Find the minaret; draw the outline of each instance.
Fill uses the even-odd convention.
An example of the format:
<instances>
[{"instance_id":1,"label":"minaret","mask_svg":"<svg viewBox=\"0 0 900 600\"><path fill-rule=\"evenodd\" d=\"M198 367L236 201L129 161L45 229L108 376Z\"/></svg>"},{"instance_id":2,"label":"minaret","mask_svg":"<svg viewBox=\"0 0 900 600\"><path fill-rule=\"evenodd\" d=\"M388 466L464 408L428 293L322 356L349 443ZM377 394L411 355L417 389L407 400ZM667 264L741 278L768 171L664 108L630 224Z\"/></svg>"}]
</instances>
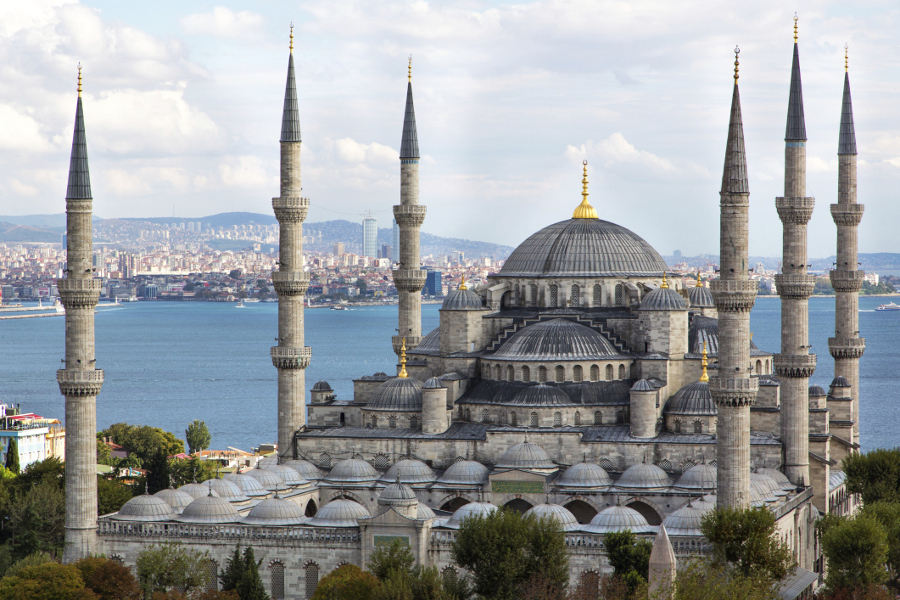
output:
<instances>
[{"instance_id":1,"label":"minaret","mask_svg":"<svg viewBox=\"0 0 900 600\"><path fill-rule=\"evenodd\" d=\"M718 313L719 327L718 372L709 382L710 393L717 406L717 506L747 508L750 503L750 407L758 393L758 379L750 376L750 330L749 317L756 298L758 285L748 277L748 231L749 191L738 82L738 60L739 48L735 48L734 86L720 197L720 278L708 282Z\"/></svg>"},{"instance_id":2,"label":"minaret","mask_svg":"<svg viewBox=\"0 0 900 600\"><path fill-rule=\"evenodd\" d=\"M427 274L420 269L420 228L424 220L427 208L419 203L419 153L411 81L411 60L410 56L407 94L400 153L401 169L401 203L393 207L394 215L400 231L400 251L398 269L393 271L393 280L399 294L399 316L398 335L392 337L393 351L399 356L405 338L407 349L414 349L421 340L421 293Z\"/></svg>"},{"instance_id":3,"label":"minaret","mask_svg":"<svg viewBox=\"0 0 900 600\"><path fill-rule=\"evenodd\" d=\"M781 353L773 356L774 371L781 381L782 415L782 440L784 447L784 472L792 484L809 486L809 404L808 395L809 379L816 368L816 355L809 352L808 317L808 300L813 291L815 278L807 273L807 224L812 214L815 202L814 198L806 196L806 138L797 37L797 15L794 19L794 43L789 102L785 139L785 168L784 197L776 197L776 208L783 225L783 245L782 274L774 276L781 303Z\"/></svg>"},{"instance_id":4,"label":"minaret","mask_svg":"<svg viewBox=\"0 0 900 600\"><path fill-rule=\"evenodd\" d=\"M66 277L57 283L65 313L65 368L56 372L60 391L65 397L65 420L66 424L65 451L66 502L64 562L70 563L98 553L97 521L98 509L96 462L96 399L104 380L104 372L96 368L95 351L94 312L99 296L102 281L93 278L92 253L92 200L81 95L82 89L81 65L79 64L77 104L66 201L68 239Z\"/></svg>"},{"instance_id":5,"label":"minaret","mask_svg":"<svg viewBox=\"0 0 900 600\"><path fill-rule=\"evenodd\" d=\"M278 370L278 450L279 462L293 458L293 434L305 425L305 368L310 364L311 348L304 346L304 297L309 285L308 275L304 271L302 247L302 224L309 208L309 199L301 197L301 139L293 56L293 36L291 27L291 39L280 143L281 150L280 181L280 196L272 200L273 209L280 226L279 268L272 273L273 285L279 298L278 313L278 345L271 348L272 363Z\"/></svg>"},{"instance_id":6,"label":"minaret","mask_svg":"<svg viewBox=\"0 0 900 600\"><path fill-rule=\"evenodd\" d=\"M847 47L845 44L845 72L838 154L839 160L838 204L831 204L831 212L837 228L837 264L829 275L836 294L835 323L835 337L829 339L829 350L835 361L835 377L843 376L850 382L852 393L852 441L855 445L859 440L859 361L865 349L865 338L859 338L858 295L863 279L864 271L858 269L858 227L864 211L864 205L857 203L857 154L848 69Z\"/></svg>"}]
</instances>

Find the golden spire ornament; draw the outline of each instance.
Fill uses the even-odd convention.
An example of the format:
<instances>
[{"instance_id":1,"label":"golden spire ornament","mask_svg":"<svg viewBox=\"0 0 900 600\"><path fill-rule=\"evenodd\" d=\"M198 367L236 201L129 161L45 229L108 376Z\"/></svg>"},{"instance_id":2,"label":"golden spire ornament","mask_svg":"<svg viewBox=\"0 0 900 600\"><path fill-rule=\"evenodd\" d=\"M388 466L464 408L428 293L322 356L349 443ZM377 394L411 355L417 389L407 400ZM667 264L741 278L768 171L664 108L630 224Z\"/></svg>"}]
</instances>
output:
<instances>
[{"instance_id":1,"label":"golden spire ornament","mask_svg":"<svg viewBox=\"0 0 900 600\"><path fill-rule=\"evenodd\" d=\"M696 282L697 287L702 287L701 273L698 270Z\"/></svg>"},{"instance_id":2,"label":"golden spire ornament","mask_svg":"<svg viewBox=\"0 0 900 600\"><path fill-rule=\"evenodd\" d=\"M291 54L292 54L293 48L293 29L294 27L291 21L290 30L290 42L289 49Z\"/></svg>"},{"instance_id":3,"label":"golden spire ornament","mask_svg":"<svg viewBox=\"0 0 900 600\"><path fill-rule=\"evenodd\" d=\"M400 361L401 367L398 377L403 378L407 378L408 374L406 368L406 364L407 360L406 355L406 346L405 342L406 338L404 337L402 340L402 344Z\"/></svg>"},{"instance_id":4,"label":"golden spire ornament","mask_svg":"<svg viewBox=\"0 0 900 600\"><path fill-rule=\"evenodd\" d=\"M663 274L663 278L662 282L660 286L660 289L667 289L669 288L666 277L666 273L664 270Z\"/></svg>"},{"instance_id":5,"label":"golden spire ornament","mask_svg":"<svg viewBox=\"0 0 900 600\"><path fill-rule=\"evenodd\" d=\"M794 42L797 43L798 39L798 14L795 12L793 19L794 21Z\"/></svg>"},{"instance_id":6,"label":"golden spire ornament","mask_svg":"<svg viewBox=\"0 0 900 600\"><path fill-rule=\"evenodd\" d=\"M582 178L583 189L582 193L583 199L579 206L575 210L573 214L573 218L578 219L597 219L599 218L596 211L587 200L589 195L588 188L587 167L588 161L584 159L583 164L583 180Z\"/></svg>"},{"instance_id":7,"label":"golden spire ornament","mask_svg":"<svg viewBox=\"0 0 900 600\"><path fill-rule=\"evenodd\" d=\"M412 58L410 54L409 56L408 71L408 81L411 81L411 62Z\"/></svg>"},{"instance_id":8,"label":"golden spire ornament","mask_svg":"<svg viewBox=\"0 0 900 600\"><path fill-rule=\"evenodd\" d=\"M734 51L735 56L734 69L734 74L735 86L739 78L739 58L740 48L736 44Z\"/></svg>"},{"instance_id":9,"label":"golden spire ornament","mask_svg":"<svg viewBox=\"0 0 900 600\"><path fill-rule=\"evenodd\" d=\"M467 290L467 287L465 281L465 275L462 275L461 282L461 283L458 289L463 291Z\"/></svg>"},{"instance_id":10,"label":"golden spire ornament","mask_svg":"<svg viewBox=\"0 0 900 600\"><path fill-rule=\"evenodd\" d=\"M82 66L80 62L79 62L77 67L78 71L78 85L77 89L78 97L81 97L82 91Z\"/></svg>"},{"instance_id":11,"label":"golden spire ornament","mask_svg":"<svg viewBox=\"0 0 900 600\"><path fill-rule=\"evenodd\" d=\"M709 382L709 377L707 371L708 362L707 357L707 351L706 342L704 342L702 354L701 367L702 365L702 373L699 379L699 382Z\"/></svg>"},{"instance_id":12,"label":"golden spire ornament","mask_svg":"<svg viewBox=\"0 0 900 600\"><path fill-rule=\"evenodd\" d=\"M848 50L849 46L846 42L844 46L845 52L845 72L849 71L848 70Z\"/></svg>"}]
</instances>

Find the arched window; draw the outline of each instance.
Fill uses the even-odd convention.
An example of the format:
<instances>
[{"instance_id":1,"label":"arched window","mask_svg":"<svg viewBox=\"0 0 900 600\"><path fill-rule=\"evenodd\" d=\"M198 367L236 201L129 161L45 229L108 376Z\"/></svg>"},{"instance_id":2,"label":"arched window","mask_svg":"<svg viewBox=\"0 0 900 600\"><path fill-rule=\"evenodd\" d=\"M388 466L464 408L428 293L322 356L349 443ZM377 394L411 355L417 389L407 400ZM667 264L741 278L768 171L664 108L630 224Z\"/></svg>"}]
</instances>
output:
<instances>
[{"instance_id":1,"label":"arched window","mask_svg":"<svg viewBox=\"0 0 900 600\"><path fill-rule=\"evenodd\" d=\"M530 380L530 370L528 366L523 366L522 369L522 381L527 382L531 381Z\"/></svg>"},{"instance_id":2,"label":"arched window","mask_svg":"<svg viewBox=\"0 0 900 600\"><path fill-rule=\"evenodd\" d=\"M516 284L514 288L514 305L517 306L520 304L520 288L518 284Z\"/></svg>"},{"instance_id":3,"label":"arched window","mask_svg":"<svg viewBox=\"0 0 900 600\"><path fill-rule=\"evenodd\" d=\"M757 359L756 364L756 371L757 375L763 374L762 373L762 361Z\"/></svg>"},{"instance_id":4,"label":"arched window","mask_svg":"<svg viewBox=\"0 0 900 600\"><path fill-rule=\"evenodd\" d=\"M513 427L517 426L517 415L515 412L511 412L510 415L510 423Z\"/></svg>"},{"instance_id":5,"label":"arched window","mask_svg":"<svg viewBox=\"0 0 900 600\"><path fill-rule=\"evenodd\" d=\"M514 367L510 365L510 366L507 367L507 380L511 382L515 380Z\"/></svg>"},{"instance_id":6,"label":"arched window","mask_svg":"<svg viewBox=\"0 0 900 600\"><path fill-rule=\"evenodd\" d=\"M581 426L581 416L579 411L576 411L574 415L574 425L577 426Z\"/></svg>"},{"instance_id":7,"label":"arched window","mask_svg":"<svg viewBox=\"0 0 900 600\"><path fill-rule=\"evenodd\" d=\"M549 305L551 307L557 307L558 299L558 287L555 285L549 285L550 300Z\"/></svg>"},{"instance_id":8,"label":"arched window","mask_svg":"<svg viewBox=\"0 0 900 600\"><path fill-rule=\"evenodd\" d=\"M205 580L204 590L213 592L218 591L218 564L215 560L209 559L205 561Z\"/></svg>"},{"instance_id":9,"label":"arched window","mask_svg":"<svg viewBox=\"0 0 900 600\"><path fill-rule=\"evenodd\" d=\"M498 414L498 423L501 424L506 424L506 412L502 409Z\"/></svg>"},{"instance_id":10,"label":"arched window","mask_svg":"<svg viewBox=\"0 0 900 600\"><path fill-rule=\"evenodd\" d=\"M314 595L318 584L319 576L319 569L317 565L310 563L305 568L305 589L307 597L310 598Z\"/></svg>"},{"instance_id":11,"label":"arched window","mask_svg":"<svg viewBox=\"0 0 900 600\"><path fill-rule=\"evenodd\" d=\"M594 414L594 425L597 426L602 425L602 412L600 411L595 411Z\"/></svg>"},{"instance_id":12,"label":"arched window","mask_svg":"<svg viewBox=\"0 0 900 600\"><path fill-rule=\"evenodd\" d=\"M116 555L112 555L109 560L115 562L120 565L124 566L124 561L121 557L121 556Z\"/></svg>"},{"instance_id":13,"label":"arched window","mask_svg":"<svg viewBox=\"0 0 900 600\"><path fill-rule=\"evenodd\" d=\"M538 287L535 283L530 286L531 292L531 296L530 298L532 306L538 306Z\"/></svg>"},{"instance_id":14,"label":"arched window","mask_svg":"<svg viewBox=\"0 0 900 600\"><path fill-rule=\"evenodd\" d=\"M674 429L675 433L681 433L681 420L677 419L674 422Z\"/></svg>"},{"instance_id":15,"label":"arched window","mask_svg":"<svg viewBox=\"0 0 900 600\"><path fill-rule=\"evenodd\" d=\"M593 292L592 305L595 307L600 307L602 304L602 287L598 284L593 285Z\"/></svg>"},{"instance_id":16,"label":"arched window","mask_svg":"<svg viewBox=\"0 0 900 600\"><path fill-rule=\"evenodd\" d=\"M471 409L466 408L466 419L469 423L470 422L472 421L471 416Z\"/></svg>"},{"instance_id":17,"label":"arched window","mask_svg":"<svg viewBox=\"0 0 900 600\"><path fill-rule=\"evenodd\" d=\"M538 374L539 376L538 381L542 383L546 382L547 380L547 371L546 367L542 366L540 366L538 370Z\"/></svg>"},{"instance_id":18,"label":"arched window","mask_svg":"<svg viewBox=\"0 0 900 600\"><path fill-rule=\"evenodd\" d=\"M625 411L623 410L618 410L616 413L616 423L619 424L624 424L626 421L625 415Z\"/></svg>"},{"instance_id":19,"label":"arched window","mask_svg":"<svg viewBox=\"0 0 900 600\"><path fill-rule=\"evenodd\" d=\"M702 422L698 420L695 420L693 426L694 424L694 433L702 433Z\"/></svg>"},{"instance_id":20,"label":"arched window","mask_svg":"<svg viewBox=\"0 0 900 600\"><path fill-rule=\"evenodd\" d=\"M615 306L623 306L623 285L620 283L615 286L614 297L615 300L614 303Z\"/></svg>"},{"instance_id":21,"label":"arched window","mask_svg":"<svg viewBox=\"0 0 900 600\"><path fill-rule=\"evenodd\" d=\"M564 367L560 365L555 368L555 381L559 383L563 383L565 379L565 371Z\"/></svg>"},{"instance_id":22,"label":"arched window","mask_svg":"<svg viewBox=\"0 0 900 600\"><path fill-rule=\"evenodd\" d=\"M570 306L576 307L580 305L580 288L577 284L573 284L571 290L571 297Z\"/></svg>"},{"instance_id":23,"label":"arched window","mask_svg":"<svg viewBox=\"0 0 900 600\"><path fill-rule=\"evenodd\" d=\"M590 381L595 382L599 381L599 373L600 373L598 365L592 365L590 368Z\"/></svg>"},{"instance_id":24,"label":"arched window","mask_svg":"<svg viewBox=\"0 0 900 600\"><path fill-rule=\"evenodd\" d=\"M553 419L554 427L558 427L562 426L562 416L561 412L555 412L553 416Z\"/></svg>"},{"instance_id":25,"label":"arched window","mask_svg":"<svg viewBox=\"0 0 900 600\"><path fill-rule=\"evenodd\" d=\"M483 409L482 414L482 419L481 419L483 423L490 423L490 419L489 412L487 409Z\"/></svg>"},{"instance_id":26,"label":"arched window","mask_svg":"<svg viewBox=\"0 0 900 600\"><path fill-rule=\"evenodd\" d=\"M538 415L535 411L530 414L530 426L535 428L538 427Z\"/></svg>"},{"instance_id":27,"label":"arched window","mask_svg":"<svg viewBox=\"0 0 900 600\"><path fill-rule=\"evenodd\" d=\"M416 416L411 416L409 420L409 425L410 429L418 429L418 417Z\"/></svg>"},{"instance_id":28,"label":"arched window","mask_svg":"<svg viewBox=\"0 0 900 600\"><path fill-rule=\"evenodd\" d=\"M494 379L497 380L501 380L501 369L500 365L495 365L494 368Z\"/></svg>"},{"instance_id":29,"label":"arched window","mask_svg":"<svg viewBox=\"0 0 900 600\"><path fill-rule=\"evenodd\" d=\"M618 368L618 379L625 379L626 377L626 373L625 366L621 364L620 364Z\"/></svg>"},{"instance_id":30,"label":"arched window","mask_svg":"<svg viewBox=\"0 0 900 600\"><path fill-rule=\"evenodd\" d=\"M393 416L393 415L389 417L389 428L394 429L396 428L396 424L397 420L395 416Z\"/></svg>"},{"instance_id":31,"label":"arched window","mask_svg":"<svg viewBox=\"0 0 900 600\"><path fill-rule=\"evenodd\" d=\"M282 563L276 561L270 565L270 589L272 600L282 600L285 595L285 568Z\"/></svg>"},{"instance_id":32,"label":"arched window","mask_svg":"<svg viewBox=\"0 0 900 600\"><path fill-rule=\"evenodd\" d=\"M331 456L327 453L322 453L318 460L318 466L324 468L331 468L332 464Z\"/></svg>"},{"instance_id":33,"label":"arched window","mask_svg":"<svg viewBox=\"0 0 900 600\"><path fill-rule=\"evenodd\" d=\"M573 378L575 382L583 382L583 368L579 365L575 365L573 369Z\"/></svg>"},{"instance_id":34,"label":"arched window","mask_svg":"<svg viewBox=\"0 0 900 600\"><path fill-rule=\"evenodd\" d=\"M766 359L764 364L766 373L769 373L769 363L768 359Z\"/></svg>"},{"instance_id":35,"label":"arched window","mask_svg":"<svg viewBox=\"0 0 900 600\"><path fill-rule=\"evenodd\" d=\"M606 365L605 372L605 377L607 381L611 381L613 378L613 374L614 370L612 365Z\"/></svg>"},{"instance_id":36,"label":"arched window","mask_svg":"<svg viewBox=\"0 0 900 600\"><path fill-rule=\"evenodd\" d=\"M377 428L378 424L378 417L375 415L373 415L371 419L372 425L373 428Z\"/></svg>"},{"instance_id":37,"label":"arched window","mask_svg":"<svg viewBox=\"0 0 900 600\"><path fill-rule=\"evenodd\" d=\"M387 455L382 453L375 456L374 461L374 466L378 469L385 469L390 466L389 459Z\"/></svg>"}]
</instances>

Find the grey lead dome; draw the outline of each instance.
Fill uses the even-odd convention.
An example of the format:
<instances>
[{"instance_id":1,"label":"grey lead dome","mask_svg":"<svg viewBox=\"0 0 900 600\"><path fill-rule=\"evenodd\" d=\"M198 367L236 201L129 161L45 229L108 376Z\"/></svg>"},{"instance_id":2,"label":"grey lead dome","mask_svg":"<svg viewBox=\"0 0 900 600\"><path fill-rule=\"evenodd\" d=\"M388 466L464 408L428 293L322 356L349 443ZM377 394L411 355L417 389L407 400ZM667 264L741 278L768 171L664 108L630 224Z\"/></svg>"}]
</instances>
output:
<instances>
[{"instance_id":1,"label":"grey lead dome","mask_svg":"<svg viewBox=\"0 0 900 600\"><path fill-rule=\"evenodd\" d=\"M640 310L647 311L676 311L687 310L687 305L681 295L677 292L669 288L658 288L651 291L644 296L640 306Z\"/></svg>"},{"instance_id":2,"label":"grey lead dome","mask_svg":"<svg viewBox=\"0 0 900 600\"><path fill-rule=\"evenodd\" d=\"M144 494L144 495L136 496L127 501L116 514L110 517L116 520L127 521L140 521L140 522L168 520L176 516L174 510L166 501L158 497Z\"/></svg>"},{"instance_id":3,"label":"grey lead dome","mask_svg":"<svg viewBox=\"0 0 900 600\"><path fill-rule=\"evenodd\" d=\"M481 296L471 290L465 289L457 289L450 292L442 303L441 310L481 310L485 308Z\"/></svg>"},{"instance_id":4,"label":"grey lead dome","mask_svg":"<svg viewBox=\"0 0 900 600\"><path fill-rule=\"evenodd\" d=\"M550 361L555 360L590 360L602 357L618 357L622 354L602 335L594 329L567 319L557 318L530 325L513 334L490 358L494 359L523 361L528 360Z\"/></svg>"},{"instance_id":5,"label":"grey lead dome","mask_svg":"<svg viewBox=\"0 0 900 600\"><path fill-rule=\"evenodd\" d=\"M399 377L388 380L377 388L366 406L366 410L418 412L422 410L422 382L412 377Z\"/></svg>"},{"instance_id":6,"label":"grey lead dome","mask_svg":"<svg viewBox=\"0 0 900 600\"><path fill-rule=\"evenodd\" d=\"M503 454L498 462L495 466L497 468L520 469L553 469L557 466L549 457L545 450L534 444L526 442L512 446L508 451Z\"/></svg>"}]
</instances>

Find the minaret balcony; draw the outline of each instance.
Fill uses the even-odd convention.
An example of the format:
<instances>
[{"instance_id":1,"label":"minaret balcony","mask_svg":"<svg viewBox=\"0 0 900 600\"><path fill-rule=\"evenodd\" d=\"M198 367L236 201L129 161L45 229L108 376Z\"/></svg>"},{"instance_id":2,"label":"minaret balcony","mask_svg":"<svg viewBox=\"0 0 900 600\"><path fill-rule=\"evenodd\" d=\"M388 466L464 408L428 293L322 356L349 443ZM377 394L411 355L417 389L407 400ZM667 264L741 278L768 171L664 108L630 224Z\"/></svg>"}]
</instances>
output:
<instances>
[{"instance_id":1,"label":"minaret balcony","mask_svg":"<svg viewBox=\"0 0 900 600\"><path fill-rule=\"evenodd\" d=\"M778 377L795 378L805 378L807 379L813 375L817 364L817 358L815 354L790 355L782 354L775 354L773 357L773 364L774 372Z\"/></svg>"},{"instance_id":2,"label":"minaret balcony","mask_svg":"<svg viewBox=\"0 0 900 600\"><path fill-rule=\"evenodd\" d=\"M865 338L841 338L833 337L828 339L829 350L832 357L836 359L858 359L862 357L865 349Z\"/></svg>"},{"instance_id":3,"label":"minaret balcony","mask_svg":"<svg viewBox=\"0 0 900 600\"><path fill-rule=\"evenodd\" d=\"M277 369L303 369L307 368L310 362L312 353L310 347L290 347L276 346L271 348L270 352L273 364Z\"/></svg>"},{"instance_id":4,"label":"minaret balcony","mask_svg":"<svg viewBox=\"0 0 900 600\"><path fill-rule=\"evenodd\" d=\"M815 276L804 274L777 274L774 278L778 294L782 300L787 299L800 300L807 299L812 295L815 285Z\"/></svg>"},{"instance_id":5,"label":"minaret balcony","mask_svg":"<svg viewBox=\"0 0 900 600\"><path fill-rule=\"evenodd\" d=\"M61 393L66 396L77 397L82 397L97 396L100 392L104 379L104 371L99 369L91 370L75 370L63 369L57 371L57 379Z\"/></svg>"},{"instance_id":6,"label":"minaret balcony","mask_svg":"<svg viewBox=\"0 0 900 600\"><path fill-rule=\"evenodd\" d=\"M730 378L722 376L712 376L709 381L709 390L715 403L719 406L733 407L750 406L755 401L759 387L759 381L757 377L737 378Z\"/></svg>"},{"instance_id":7,"label":"minaret balcony","mask_svg":"<svg viewBox=\"0 0 900 600\"><path fill-rule=\"evenodd\" d=\"M776 197L776 208L779 216L783 223L797 224L804 225L810 220L815 206L815 198L811 197Z\"/></svg>"},{"instance_id":8,"label":"minaret balcony","mask_svg":"<svg viewBox=\"0 0 900 600\"><path fill-rule=\"evenodd\" d=\"M865 271L861 270L851 270L847 271L841 270L830 270L829 276L832 286L836 292L853 293L857 293L861 289L864 279Z\"/></svg>"},{"instance_id":9,"label":"minaret balcony","mask_svg":"<svg viewBox=\"0 0 900 600\"><path fill-rule=\"evenodd\" d=\"M414 205L395 205L393 208L394 217L397 222L399 227L413 227L418 228L423 224L427 210L427 206L416 204Z\"/></svg>"},{"instance_id":10,"label":"minaret balcony","mask_svg":"<svg viewBox=\"0 0 900 600\"><path fill-rule=\"evenodd\" d=\"M413 292L420 292L424 286L427 276L427 272L419 269L399 269L392 272L393 280L396 288L400 291Z\"/></svg>"},{"instance_id":11,"label":"minaret balcony","mask_svg":"<svg viewBox=\"0 0 900 600\"><path fill-rule=\"evenodd\" d=\"M395 354L400 355L402 347L405 344L407 352L411 351L421 343L421 336L414 336L410 335L402 336L397 335L392 337L392 346Z\"/></svg>"},{"instance_id":12,"label":"minaret balcony","mask_svg":"<svg viewBox=\"0 0 900 600\"><path fill-rule=\"evenodd\" d=\"M79 199L66 198L66 214L79 214L92 213L92 198L77 198Z\"/></svg>"},{"instance_id":13,"label":"minaret balcony","mask_svg":"<svg viewBox=\"0 0 900 600\"><path fill-rule=\"evenodd\" d=\"M757 281L746 279L714 279L709 282L710 291L718 311L747 312L754 306L759 285Z\"/></svg>"},{"instance_id":14,"label":"minaret balcony","mask_svg":"<svg viewBox=\"0 0 900 600\"><path fill-rule=\"evenodd\" d=\"M285 224L300 223L305 220L310 204L309 198L297 197L280 197L271 199L276 218L280 224Z\"/></svg>"},{"instance_id":15,"label":"minaret balcony","mask_svg":"<svg viewBox=\"0 0 900 600\"><path fill-rule=\"evenodd\" d=\"M830 208L833 219L837 226L858 226L861 221L864 211L866 205L853 203L855 204L831 204Z\"/></svg>"},{"instance_id":16,"label":"minaret balcony","mask_svg":"<svg viewBox=\"0 0 900 600\"><path fill-rule=\"evenodd\" d=\"M272 273L273 286L278 296L301 296L305 294L309 286L309 277L307 273L303 271L291 270L285 271L277 270Z\"/></svg>"},{"instance_id":17,"label":"minaret balcony","mask_svg":"<svg viewBox=\"0 0 900 600\"><path fill-rule=\"evenodd\" d=\"M101 279L74 279L66 278L57 280L57 286L61 299L62 303L66 309L78 309L93 308L98 302L102 284Z\"/></svg>"}]
</instances>

